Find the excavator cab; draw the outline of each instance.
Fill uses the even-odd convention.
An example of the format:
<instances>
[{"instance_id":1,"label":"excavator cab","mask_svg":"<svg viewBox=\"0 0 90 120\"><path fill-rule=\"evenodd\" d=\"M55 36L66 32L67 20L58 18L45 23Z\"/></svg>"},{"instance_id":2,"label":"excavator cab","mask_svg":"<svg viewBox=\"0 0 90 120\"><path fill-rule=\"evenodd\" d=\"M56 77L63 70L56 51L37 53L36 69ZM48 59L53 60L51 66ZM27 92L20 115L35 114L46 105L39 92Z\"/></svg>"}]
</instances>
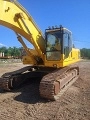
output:
<instances>
[{"instance_id":1,"label":"excavator cab","mask_svg":"<svg viewBox=\"0 0 90 120\"><path fill-rule=\"evenodd\" d=\"M74 48L73 50L72 43L72 35L71 31L70 31L67 29L61 26L59 28L55 28L53 27L52 29L48 28L50 29L46 29L45 35L46 37L45 41L46 39L46 59L45 64L47 65L59 67L63 67L68 65L72 63L70 62L74 62L72 61L75 59L76 60L75 54L76 54L76 50ZM74 56L74 58L73 57L72 53L75 53Z\"/></svg>"},{"instance_id":2,"label":"excavator cab","mask_svg":"<svg viewBox=\"0 0 90 120\"><path fill-rule=\"evenodd\" d=\"M63 34L61 28L57 29L57 28L53 29L46 29L45 36L46 34L46 60L50 60L54 61L55 60L56 61L61 59L61 57L63 46L62 47Z\"/></svg>"}]
</instances>

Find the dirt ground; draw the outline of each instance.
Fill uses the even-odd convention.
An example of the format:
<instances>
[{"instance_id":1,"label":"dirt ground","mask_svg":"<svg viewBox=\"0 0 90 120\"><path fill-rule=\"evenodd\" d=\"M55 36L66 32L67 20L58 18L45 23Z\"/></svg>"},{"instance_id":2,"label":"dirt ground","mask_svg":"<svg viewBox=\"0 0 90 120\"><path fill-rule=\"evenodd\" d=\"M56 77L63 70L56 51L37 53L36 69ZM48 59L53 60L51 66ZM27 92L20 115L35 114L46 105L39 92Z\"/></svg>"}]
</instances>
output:
<instances>
[{"instance_id":1,"label":"dirt ground","mask_svg":"<svg viewBox=\"0 0 90 120\"><path fill-rule=\"evenodd\" d=\"M78 80L65 92L59 100L55 101L48 101L44 99L41 98L39 94L39 85L37 84L29 84L19 89L12 92L7 92L7 93L0 90L0 120L90 120L90 61L86 60L84 60L77 63L75 64L80 66L80 75ZM11 64L3 63L5 64L0 64L0 76L4 73L8 71L17 70L15 69L21 68L23 67L22 63L15 63Z\"/></svg>"}]
</instances>

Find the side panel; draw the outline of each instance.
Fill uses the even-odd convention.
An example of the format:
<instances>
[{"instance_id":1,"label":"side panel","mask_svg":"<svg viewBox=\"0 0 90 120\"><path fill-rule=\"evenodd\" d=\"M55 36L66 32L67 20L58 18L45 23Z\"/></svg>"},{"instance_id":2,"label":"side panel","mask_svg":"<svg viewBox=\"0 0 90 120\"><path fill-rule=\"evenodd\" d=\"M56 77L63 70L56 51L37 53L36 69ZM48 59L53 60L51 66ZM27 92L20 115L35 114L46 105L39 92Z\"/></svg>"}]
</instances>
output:
<instances>
[{"instance_id":1,"label":"side panel","mask_svg":"<svg viewBox=\"0 0 90 120\"><path fill-rule=\"evenodd\" d=\"M71 64L79 61L80 59L80 51L81 50L72 48L72 50L69 54L68 58L65 58L63 62L63 66L67 66Z\"/></svg>"}]
</instances>

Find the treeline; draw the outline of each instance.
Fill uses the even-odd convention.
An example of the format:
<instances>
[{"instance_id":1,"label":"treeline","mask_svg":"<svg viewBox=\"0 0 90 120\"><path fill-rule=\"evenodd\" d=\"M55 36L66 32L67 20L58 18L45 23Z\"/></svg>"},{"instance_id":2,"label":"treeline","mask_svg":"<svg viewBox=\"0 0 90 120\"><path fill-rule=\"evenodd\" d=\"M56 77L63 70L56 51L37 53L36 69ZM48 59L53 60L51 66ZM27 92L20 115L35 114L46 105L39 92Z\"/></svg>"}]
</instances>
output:
<instances>
[{"instance_id":1,"label":"treeline","mask_svg":"<svg viewBox=\"0 0 90 120\"><path fill-rule=\"evenodd\" d=\"M4 53L5 58L6 57L9 56L13 57L17 57L21 56L21 51L22 47L19 48L15 47L10 47L8 48L4 47L0 47L0 53Z\"/></svg>"},{"instance_id":2,"label":"treeline","mask_svg":"<svg viewBox=\"0 0 90 120\"><path fill-rule=\"evenodd\" d=\"M0 47L0 53L4 53L4 56L7 56L5 57L9 56L18 57L19 55L19 58L22 54L23 47L18 48L16 47L10 47L8 48L4 47ZM82 48L81 50L80 48L81 57L84 58L90 59L90 49Z\"/></svg>"},{"instance_id":3,"label":"treeline","mask_svg":"<svg viewBox=\"0 0 90 120\"><path fill-rule=\"evenodd\" d=\"M83 58L90 59L90 49L83 48L80 50L81 56L83 59L85 59Z\"/></svg>"}]
</instances>

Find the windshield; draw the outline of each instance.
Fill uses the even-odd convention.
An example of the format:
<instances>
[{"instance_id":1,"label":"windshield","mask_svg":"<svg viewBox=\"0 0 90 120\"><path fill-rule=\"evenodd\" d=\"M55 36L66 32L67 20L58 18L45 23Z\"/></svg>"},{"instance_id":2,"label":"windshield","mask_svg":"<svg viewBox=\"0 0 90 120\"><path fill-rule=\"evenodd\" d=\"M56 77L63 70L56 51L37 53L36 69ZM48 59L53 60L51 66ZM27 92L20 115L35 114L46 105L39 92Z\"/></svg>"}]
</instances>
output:
<instances>
[{"instance_id":1,"label":"windshield","mask_svg":"<svg viewBox=\"0 0 90 120\"><path fill-rule=\"evenodd\" d=\"M46 52L47 60L60 60L61 48L61 37L60 32L56 31L58 32L48 33L47 35L47 39L46 48Z\"/></svg>"}]
</instances>

